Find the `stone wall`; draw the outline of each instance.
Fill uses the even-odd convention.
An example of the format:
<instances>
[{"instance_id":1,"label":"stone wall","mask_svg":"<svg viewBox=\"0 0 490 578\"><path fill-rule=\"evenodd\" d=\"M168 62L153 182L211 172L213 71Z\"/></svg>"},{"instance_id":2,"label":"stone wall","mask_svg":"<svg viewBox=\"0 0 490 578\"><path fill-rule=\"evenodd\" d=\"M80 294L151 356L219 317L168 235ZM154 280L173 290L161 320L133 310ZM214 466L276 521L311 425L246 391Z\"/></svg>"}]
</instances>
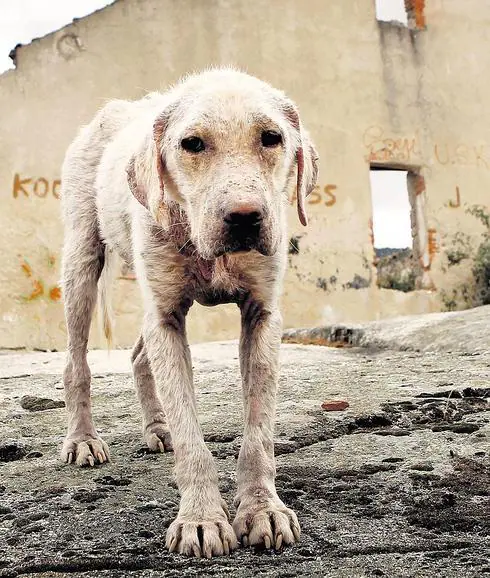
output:
<instances>
[{"instance_id":1,"label":"stone wall","mask_svg":"<svg viewBox=\"0 0 490 578\"><path fill-rule=\"evenodd\" d=\"M287 91L297 102L319 150L321 167L318 187L309 198L310 225L306 230L298 223L293 205L290 210L291 251L283 301L284 322L288 327L366 320L403 314L467 307L474 282L473 261L486 229L473 207L488 208L490 184L490 110L488 99L490 76L490 5L479 0L415 2L418 11L406 26L376 21L374 1L272 0L205 0L119 0L110 6L15 51L17 68L0 76L0 171L2 266L0 273L0 347L62 348L66 340L58 278L62 230L59 218L60 167L65 149L81 124L88 122L98 108L111 98L139 98L148 91L164 88L185 73L214 64L235 64ZM378 288L371 225L370 166L403 168L410 171L415 251L420 277L413 292ZM191 341L235 337L239 328L238 312L231 306L206 309L196 306L190 314L189 331ZM117 344L128 345L136 338L140 308L138 289L130 273L122 271L114 289L117 318ZM467 248L456 263L450 258L459 242ZM94 331L93 344L102 344Z\"/></svg>"}]
</instances>

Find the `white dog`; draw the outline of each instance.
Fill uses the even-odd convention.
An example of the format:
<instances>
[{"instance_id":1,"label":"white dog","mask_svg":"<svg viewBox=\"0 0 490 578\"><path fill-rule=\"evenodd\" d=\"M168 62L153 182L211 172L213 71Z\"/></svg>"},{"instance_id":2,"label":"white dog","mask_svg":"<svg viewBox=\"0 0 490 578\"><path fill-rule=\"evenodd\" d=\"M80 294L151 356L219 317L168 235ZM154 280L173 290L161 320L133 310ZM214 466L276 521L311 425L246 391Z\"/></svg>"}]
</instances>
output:
<instances>
[{"instance_id":1,"label":"white dog","mask_svg":"<svg viewBox=\"0 0 490 578\"><path fill-rule=\"evenodd\" d=\"M279 91L252 76L230 69L219 69L188 77L164 94L153 93L137 102L113 101L103 108L89 125L83 128L67 152L62 173L62 191L65 237L63 260L64 303L68 333L68 353L64 379L69 429L61 452L65 462L91 466L109 460L108 448L95 429L91 413L90 372L86 357L90 323L97 297L97 283L113 252L134 265L145 304L144 324L132 356L135 381L143 413L144 438L152 451L174 450L176 478L181 495L179 514L167 531L168 549L195 556L226 555L238 544L280 548L299 539L300 529L296 515L284 505L276 493L273 433L281 327L278 302L287 253L286 212L288 193L295 184L299 219L306 226L305 199L315 185L317 155L294 104ZM232 528L225 503L219 494L217 470L199 426L192 380L192 368L185 330L185 317L194 300L206 305L235 302L241 310L240 364L242 373L245 427L237 468L237 512ZM100 282L106 334L110 338L110 320L105 299L108 275L104 274Z\"/></svg>"}]
</instances>

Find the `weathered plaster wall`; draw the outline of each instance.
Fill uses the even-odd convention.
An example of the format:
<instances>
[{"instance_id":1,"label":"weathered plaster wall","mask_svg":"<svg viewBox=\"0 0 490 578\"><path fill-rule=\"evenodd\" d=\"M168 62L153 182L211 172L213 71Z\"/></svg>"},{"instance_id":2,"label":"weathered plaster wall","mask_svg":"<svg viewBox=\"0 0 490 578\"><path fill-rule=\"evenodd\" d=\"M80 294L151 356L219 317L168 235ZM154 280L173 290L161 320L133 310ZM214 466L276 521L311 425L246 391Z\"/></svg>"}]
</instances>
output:
<instances>
[{"instance_id":1,"label":"weathered plaster wall","mask_svg":"<svg viewBox=\"0 0 490 578\"><path fill-rule=\"evenodd\" d=\"M149 90L162 89L185 73L213 64L236 64L286 90L297 101L319 149L321 164L319 186L309 199L310 226L306 231L299 225L293 206L290 211L290 235L299 251L292 250L283 301L285 326L368 319L440 310L452 299L457 306L465 307L464 287L472 288L471 253L477 246L485 227L466 210L473 205L490 205L490 108L488 101L490 70L490 4L475 0L427 0L424 13L427 29L419 31L376 21L373 0L326 2L322 0L205 0L120 0L109 7L17 50L17 69L0 76L0 237L3 249L0 277L0 347L63 348L65 334L58 282L62 231L59 218L59 181L61 158L80 124L86 123L105 101L112 98L139 98ZM416 192L419 220L425 221L422 238L426 289L408 293L378 289L373 259L369 163L397 163L424 176ZM196 306L190 314L189 330L191 341L237 336L239 316L232 306L206 309ZM136 336L140 303L135 280L121 278L115 288L118 344L129 345ZM458 242L471 248L464 259L450 267L447 254Z\"/></svg>"}]
</instances>

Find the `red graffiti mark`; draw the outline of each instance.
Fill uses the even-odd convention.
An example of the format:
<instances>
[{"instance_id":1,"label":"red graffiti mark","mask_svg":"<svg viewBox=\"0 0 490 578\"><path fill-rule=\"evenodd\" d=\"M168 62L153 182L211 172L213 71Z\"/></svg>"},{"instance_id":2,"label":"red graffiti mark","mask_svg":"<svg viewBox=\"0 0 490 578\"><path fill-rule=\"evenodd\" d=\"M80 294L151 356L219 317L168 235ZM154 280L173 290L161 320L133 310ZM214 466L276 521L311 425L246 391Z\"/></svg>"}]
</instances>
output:
<instances>
[{"instance_id":1,"label":"red graffiti mark","mask_svg":"<svg viewBox=\"0 0 490 578\"><path fill-rule=\"evenodd\" d=\"M333 206L336 202L336 195L333 191L337 190L337 185L332 184L328 184L322 189L320 185L316 185L310 194L307 199L307 204L312 205L323 204L328 207ZM289 199L289 204L292 205L296 202L297 198L297 194L295 190L292 195Z\"/></svg>"},{"instance_id":2,"label":"red graffiti mark","mask_svg":"<svg viewBox=\"0 0 490 578\"><path fill-rule=\"evenodd\" d=\"M311 192L308 198L308 204L312 205L321 203L321 195L320 186L318 185L317 184ZM296 193L294 193L293 198L294 196L293 202L297 201L296 200Z\"/></svg>"},{"instance_id":3,"label":"red graffiti mark","mask_svg":"<svg viewBox=\"0 0 490 578\"><path fill-rule=\"evenodd\" d=\"M19 174L16 173L14 176L13 191L13 197L16 198L21 194L22 194L26 197L30 196L28 192L24 187L32 183L30 178L25 179L21 179Z\"/></svg>"},{"instance_id":4,"label":"red graffiti mark","mask_svg":"<svg viewBox=\"0 0 490 578\"><path fill-rule=\"evenodd\" d=\"M59 301L61 298L61 291L60 287L56 286L54 287L52 287L49 293L49 298L53 301Z\"/></svg>"},{"instance_id":5,"label":"red graffiti mark","mask_svg":"<svg viewBox=\"0 0 490 578\"><path fill-rule=\"evenodd\" d=\"M28 295L22 297L26 301L32 301L39 298L40 297L44 294L44 286L41 280L33 279L32 282L33 288L32 292Z\"/></svg>"},{"instance_id":6,"label":"red graffiti mark","mask_svg":"<svg viewBox=\"0 0 490 578\"><path fill-rule=\"evenodd\" d=\"M414 189L416 197L424 192L425 192L425 179L420 175L416 175L415 180L415 184Z\"/></svg>"},{"instance_id":7,"label":"red graffiti mark","mask_svg":"<svg viewBox=\"0 0 490 578\"><path fill-rule=\"evenodd\" d=\"M459 186L456 186L456 199L455 203L452 199L450 200L449 201L449 206L453 208L457 208L461 206L461 204L460 191Z\"/></svg>"},{"instance_id":8,"label":"red graffiti mark","mask_svg":"<svg viewBox=\"0 0 490 578\"><path fill-rule=\"evenodd\" d=\"M432 261L435 255L439 250L439 247L437 241L437 232L435 228L429 228L428 231L428 250L430 263L432 263Z\"/></svg>"},{"instance_id":9,"label":"red graffiti mark","mask_svg":"<svg viewBox=\"0 0 490 578\"><path fill-rule=\"evenodd\" d=\"M434 155L436 162L444 166L449 165L468 166L472 167L490 169L489 149L486 144L476 146L472 146L464 143L459 143L453 146L446 144L434 143Z\"/></svg>"},{"instance_id":10,"label":"red graffiti mark","mask_svg":"<svg viewBox=\"0 0 490 578\"><path fill-rule=\"evenodd\" d=\"M486 145L482 145L478 147L474 147L474 149L476 160L476 166L478 167L482 166L487 169L490 168L490 164L487 158L484 157L485 153L485 151L488 147Z\"/></svg>"},{"instance_id":11,"label":"red graffiti mark","mask_svg":"<svg viewBox=\"0 0 490 578\"><path fill-rule=\"evenodd\" d=\"M53 196L57 199L61 198L60 197L58 190L60 188L61 184L61 180L59 179L55 179L53 182L52 186L52 190Z\"/></svg>"},{"instance_id":12,"label":"red graffiti mark","mask_svg":"<svg viewBox=\"0 0 490 578\"><path fill-rule=\"evenodd\" d=\"M449 163L449 155L448 146L446 143L445 147L446 151L445 159L443 161L439 153L439 145L436 143L434 146L434 154L436 159L439 164L445 165Z\"/></svg>"},{"instance_id":13,"label":"red graffiti mark","mask_svg":"<svg viewBox=\"0 0 490 578\"><path fill-rule=\"evenodd\" d=\"M327 206L333 206L336 202L336 196L332 191L336 190L337 186L332 184L324 186L324 191L328 198L325 202L326 207Z\"/></svg>"},{"instance_id":14,"label":"red graffiti mark","mask_svg":"<svg viewBox=\"0 0 490 578\"><path fill-rule=\"evenodd\" d=\"M39 198L45 198L52 196L57 199L60 199L59 189L61 185L60 179L51 180L41 177L34 179L31 177L21 178L20 174L16 173L15 172L12 191L14 198L23 197L30 197L35 196Z\"/></svg>"},{"instance_id":15,"label":"red graffiti mark","mask_svg":"<svg viewBox=\"0 0 490 578\"><path fill-rule=\"evenodd\" d=\"M29 264L24 260L21 264L21 269L23 270L27 277L31 277L32 275L32 270Z\"/></svg>"},{"instance_id":16,"label":"red graffiti mark","mask_svg":"<svg viewBox=\"0 0 490 578\"><path fill-rule=\"evenodd\" d=\"M37 179L34 183L34 185L33 190L35 195L41 198L42 198L46 197L49 191L50 186L48 180L42 177Z\"/></svg>"},{"instance_id":17,"label":"red graffiti mark","mask_svg":"<svg viewBox=\"0 0 490 578\"><path fill-rule=\"evenodd\" d=\"M35 278L33 269L27 260L21 257L20 267L26 277L31 280L32 290L29 294L20 296L23 301L30 302L38 299L44 296L55 302L59 301L61 298L61 289L56 285L50 288L49 292L45 292L45 284L41 279ZM54 267L57 258L52 254L48 252L47 257L47 262L49 267Z\"/></svg>"},{"instance_id":18,"label":"red graffiti mark","mask_svg":"<svg viewBox=\"0 0 490 578\"><path fill-rule=\"evenodd\" d=\"M370 163L378 161L379 162L393 161L400 162L410 162L414 157L420 154L418 149L416 137L410 137L394 138L385 135L383 128L376 126L370 126L365 131L363 137L363 144L368 151L365 156L365 160Z\"/></svg>"},{"instance_id":19,"label":"red graffiti mark","mask_svg":"<svg viewBox=\"0 0 490 578\"><path fill-rule=\"evenodd\" d=\"M386 134L382 127L375 125L367 128L363 135L363 144L366 150L365 159L367 163L386 162L405 163L409 164L419 159L421 153L418 141L416 136L410 137L405 136L399 137ZM454 165L490 169L490 147L485 143L476 145L469 143L459 142L452 144L445 142L436 142L431 145L433 157L436 163L443 166Z\"/></svg>"}]
</instances>

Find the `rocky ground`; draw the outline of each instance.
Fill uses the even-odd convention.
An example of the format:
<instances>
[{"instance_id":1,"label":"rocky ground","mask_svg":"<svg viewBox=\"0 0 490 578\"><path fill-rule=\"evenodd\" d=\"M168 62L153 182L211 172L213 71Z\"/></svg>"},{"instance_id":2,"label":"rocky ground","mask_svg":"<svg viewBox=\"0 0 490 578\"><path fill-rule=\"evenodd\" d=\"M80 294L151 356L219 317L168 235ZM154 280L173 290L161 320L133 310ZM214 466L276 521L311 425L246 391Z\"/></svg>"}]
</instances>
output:
<instances>
[{"instance_id":1,"label":"rocky ground","mask_svg":"<svg viewBox=\"0 0 490 578\"><path fill-rule=\"evenodd\" d=\"M128 352L91 352L94 410L99 430L112 449L112 464L88 470L63 465L58 457L65 421L61 380L63 354L6 352L0 355L0 577L36 574L46 577L77 576L121 577L259 576L406 577L483 577L490 572L490 307L459 314L436 315L357 327L323 329L323 342L316 333L289 334L288 341L321 342L345 346L330 347L289 343L283 346L276 442L278 491L283 500L297 512L304 533L298 545L278 553L242 549L227 558L197 560L169 554L164 547L165 531L178 508L178 494L171 475L173 455L151 455L141 443L138 406L132 384ZM221 492L231 507L234 493L236 457L241 435L241 406L236 342L193 346L197 395L205 437L219 464ZM322 409L322 401L348 401L348 409L332 412Z\"/></svg>"}]
</instances>

